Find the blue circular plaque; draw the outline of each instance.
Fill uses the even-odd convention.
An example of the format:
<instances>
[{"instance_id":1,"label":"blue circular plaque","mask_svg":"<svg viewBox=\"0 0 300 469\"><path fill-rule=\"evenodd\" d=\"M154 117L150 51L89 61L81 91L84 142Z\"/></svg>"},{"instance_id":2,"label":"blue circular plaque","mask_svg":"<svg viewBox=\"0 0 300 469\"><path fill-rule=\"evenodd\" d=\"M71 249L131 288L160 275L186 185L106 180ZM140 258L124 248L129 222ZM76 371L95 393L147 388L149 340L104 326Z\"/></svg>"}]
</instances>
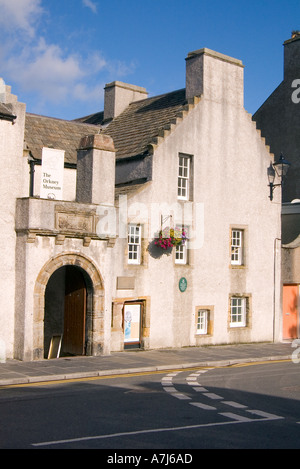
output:
<instances>
[{"instance_id":1,"label":"blue circular plaque","mask_svg":"<svg viewBox=\"0 0 300 469\"><path fill-rule=\"evenodd\" d=\"M185 292L185 291L187 287L187 282L186 278L182 277L179 281L179 288L181 292Z\"/></svg>"}]
</instances>

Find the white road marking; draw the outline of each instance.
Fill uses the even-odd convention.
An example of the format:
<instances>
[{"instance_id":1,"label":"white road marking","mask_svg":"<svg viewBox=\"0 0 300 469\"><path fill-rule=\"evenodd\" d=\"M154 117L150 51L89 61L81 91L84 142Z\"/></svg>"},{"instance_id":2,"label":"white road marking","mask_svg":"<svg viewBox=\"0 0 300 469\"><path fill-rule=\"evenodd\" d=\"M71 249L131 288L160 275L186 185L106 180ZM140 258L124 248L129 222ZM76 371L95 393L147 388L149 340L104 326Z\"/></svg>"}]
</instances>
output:
<instances>
[{"instance_id":1,"label":"white road marking","mask_svg":"<svg viewBox=\"0 0 300 469\"><path fill-rule=\"evenodd\" d=\"M237 408L247 408L247 406L233 401L224 401L221 403Z\"/></svg>"},{"instance_id":2,"label":"white road marking","mask_svg":"<svg viewBox=\"0 0 300 469\"><path fill-rule=\"evenodd\" d=\"M207 393L203 393L203 396L205 396L211 399L221 400L224 398L214 393L208 392Z\"/></svg>"},{"instance_id":3,"label":"white road marking","mask_svg":"<svg viewBox=\"0 0 300 469\"><path fill-rule=\"evenodd\" d=\"M178 431L187 430L191 430L203 428L212 427L245 423L245 420L237 419L228 421L220 422L216 422L186 426L175 427L159 428L126 432L122 432L110 434L102 435L90 436L75 438L52 441L34 443L31 445L35 447L57 445L63 444L74 443L82 441L87 441L122 437L124 436L129 437L127 436L164 432ZM246 423L254 423L267 420L263 418L261 419L248 419Z\"/></svg>"},{"instance_id":4,"label":"white road marking","mask_svg":"<svg viewBox=\"0 0 300 469\"><path fill-rule=\"evenodd\" d=\"M171 394L175 397L179 399L185 400L189 400L192 398L182 393L177 392L173 394Z\"/></svg>"},{"instance_id":5,"label":"white road marking","mask_svg":"<svg viewBox=\"0 0 300 469\"><path fill-rule=\"evenodd\" d=\"M254 420L247 417L236 414L229 412L225 412L223 413L219 413L219 415L221 415L237 421L244 422L251 422Z\"/></svg>"},{"instance_id":6,"label":"white road marking","mask_svg":"<svg viewBox=\"0 0 300 469\"><path fill-rule=\"evenodd\" d=\"M279 416L262 411L258 410L246 410L246 411L255 415L257 415L264 418L268 420L281 419L285 418L284 417Z\"/></svg>"},{"instance_id":7,"label":"white road marking","mask_svg":"<svg viewBox=\"0 0 300 469\"><path fill-rule=\"evenodd\" d=\"M166 392L173 393L178 392L176 388L174 386L170 385L171 386L164 387L164 389Z\"/></svg>"},{"instance_id":8,"label":"white road marking","mask_svg":"<svg viewBox=\"0 0 300 469\"><path fill-rule=\"evenodd\" d=\"M196 407L198 407L205 410L216 410L216 407L215 407L205 404L198 402L191 402L190 404Z\"/></svg>"},{"instance_id":9,"label":"white road marking","mask_svg":"<svg viewBox=\"0 0 300 469\"><path fill-rule=\"evenodd\" d=\"M184 400L192 400L190 399L192 398L185 394L180 392L174 387L173 382L173 377L177 375L179 373L171 373L161 379L161 383L163 387L164 390L169 393L173 396L179 399Z\"/></svg>"},{"instance_id":10,"label":"white road marking","mask_svg":"<svg viewBox=\"0 0 300 469\"><path fill-rule=\"evenodd\" d=\"M160 428L141 430L100 435L74 438L52 441L33 443L32 446L36 447L51 446L87 441L121 437L146 434L152 433L167 432L198 429L203 428L237 424L244 423L254 423L264 421L281 419L285 418L279 416L255 409L251 410L247 409L247 406L231 401L222 401L222 403L238 408L245 408L246 413L247 412L262 418L250 418L230 412L218 413L218 414L230 419L229 421L217 422L185 426ZM161 382L165 390L173 396L183 399L192 399L184 394L177 391L173 384L172 378L179 373L170 373L167 377L162 378ZM189 404L202 409L209 410L218 410L214 407L198 402L190 402ZM222 397L212 393L203 393L203 395L210 395L212 399L223 399ZM206 389L199 386L195 387L194 379L193 381L194 390ZM199 374L207 371L206 369L198 372Z\"/></svg>"},{"instance_id":11,"label":"white road marking","mask_svg":"<svg viewBox=\"0 0 300 469\"><path fill-rule=\"evenodd\" d=\"M197 381L200 375L209 370L201 370L197 372L190 374L186 379L187 384L191 386L193 390L208 398L214 400L219 400L223 404L228 405L237 409L244 409L245 411L261 418L251 418L230 412L223 412L218 414L233 420L235 423L240 422L250 422L264 420L270 420L283 419L284 417L279 416L255 409L249 410L247 405L244 405L234 401L226 401L222 396L208 391L205 387L201 386ZM191 400L191 397L177 390L173 384L173 377L174 377L181 372L171 373L160 380L165 391L170 393L173 396L183 400ZM189 402L190 405L205 410L217 410L217 408L201 402Z\"/></svg>"},{"instance_id":12,"label":"white road marking","mask_svg":"<svg viewBox=\"0 0 300 469\"><path fill-rule=\"evenodd\" d=\"M197 392L208 392L208 390L200 385L196 387L193 387L193 389Z\"/></svg>"}]
</instances>

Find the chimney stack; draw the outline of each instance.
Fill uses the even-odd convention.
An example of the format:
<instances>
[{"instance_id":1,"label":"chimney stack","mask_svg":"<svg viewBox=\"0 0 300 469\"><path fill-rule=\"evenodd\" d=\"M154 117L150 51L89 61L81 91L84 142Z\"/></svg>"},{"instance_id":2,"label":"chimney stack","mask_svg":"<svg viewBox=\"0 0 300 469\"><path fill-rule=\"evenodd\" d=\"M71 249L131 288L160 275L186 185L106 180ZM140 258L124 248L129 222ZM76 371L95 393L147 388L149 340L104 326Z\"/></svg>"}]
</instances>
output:
<instances>
[{"instance_id":1,"label":"chimney stack","mask_svg":"<svg viewBox=\"0 0 300 469\"><path fill-rule=\"evenodd\" d=\"M77 152L77 173L76 196L77 202L82 203L110 205L114 206L115 184L115 150L113 140L109 135L101 134L91 135L81 138L80 147Z\"/></svg>"},{"instance_id":2,"label":"chimney stack","mask_svg":"<svg viewBox=\"0 0 300 469\"><path fill-rule=\"evenodd\" d=\"M116 117L123 112L130 103L144 99L146 99L148 96L146 89L138 86L132 85L117 81L105 85L104 108L104 121L110 120Z\"/></svg>"},{"instance_id":3,"label":"chimney stack","mask_svg":"<svg viewBox=\"0 0 300 469\"><path fill-rule=\"evenodd\" d=\"M243 65L240 60L221 54L206 48L189 53L186 59L186 100L194 97L203 95L204 98L218 102L225 101L238 106L243 106L244 100Z\"/></svg>"},{"instance_id":4,"label":"chimney stack","mask_svg":"<svg viewBox=\"0 0 300 469\"><path fill-rule=\"evenodd\" d=\"M300 77L300 31L293 31L290 39L284 42L284 79L288 78L295 79Z\"/></svg>"}]
</instances>

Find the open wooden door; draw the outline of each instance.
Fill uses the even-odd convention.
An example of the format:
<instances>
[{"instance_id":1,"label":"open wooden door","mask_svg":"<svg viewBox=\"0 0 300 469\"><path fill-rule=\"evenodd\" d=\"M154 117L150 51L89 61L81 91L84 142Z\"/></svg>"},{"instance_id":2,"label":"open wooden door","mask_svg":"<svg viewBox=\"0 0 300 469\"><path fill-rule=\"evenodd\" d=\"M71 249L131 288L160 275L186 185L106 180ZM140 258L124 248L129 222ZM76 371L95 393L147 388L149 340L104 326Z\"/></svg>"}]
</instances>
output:
<instances>
[{"instance_id":1,"label":"open wooden door","mask_svg":"<svg viewBox=\"0 0 300 469\"><path fill-rule=\"evenodd\" d=\"M62 349L62 354L79 355L85 355L85 331L86 309L86 287L84 279L80 269L72 266L66 266L65 289L64 320L64 329Z\"/></svg>"}]
</instances>

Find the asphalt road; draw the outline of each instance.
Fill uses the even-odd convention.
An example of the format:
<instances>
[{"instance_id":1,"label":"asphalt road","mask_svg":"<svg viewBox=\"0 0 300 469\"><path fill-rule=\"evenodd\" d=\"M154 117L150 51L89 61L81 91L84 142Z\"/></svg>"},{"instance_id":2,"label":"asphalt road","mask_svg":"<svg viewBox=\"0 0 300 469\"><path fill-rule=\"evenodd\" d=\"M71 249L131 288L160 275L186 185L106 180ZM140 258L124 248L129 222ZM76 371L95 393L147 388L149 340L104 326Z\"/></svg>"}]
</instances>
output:
<instances>
[{"instance_id":1,"label":"asphalt road","mask_svg":"<svg viewBox=\"0 0 300 469\"><path fill-rule=\"evenodd\" d=\"M142 462L163 465L175 463L190 463L189 457L199 458L198 449L239 449L300 448L300 365L288 361L284 362L206 369L196 369L105 378L78 380L68 382L0 388L0 449L106 449L105 458L116 458L108 462L130 462L142 468ZM131 454L142 459L133 461L115 461L122 456L122 449L130 450ZM158 459L153 461L144 455L142 449L151 451ZM164 461L159 461L160 454L166 454ZM167 460L169 454L173 454L173 460Z\"/></svg>"}]
</instances>

